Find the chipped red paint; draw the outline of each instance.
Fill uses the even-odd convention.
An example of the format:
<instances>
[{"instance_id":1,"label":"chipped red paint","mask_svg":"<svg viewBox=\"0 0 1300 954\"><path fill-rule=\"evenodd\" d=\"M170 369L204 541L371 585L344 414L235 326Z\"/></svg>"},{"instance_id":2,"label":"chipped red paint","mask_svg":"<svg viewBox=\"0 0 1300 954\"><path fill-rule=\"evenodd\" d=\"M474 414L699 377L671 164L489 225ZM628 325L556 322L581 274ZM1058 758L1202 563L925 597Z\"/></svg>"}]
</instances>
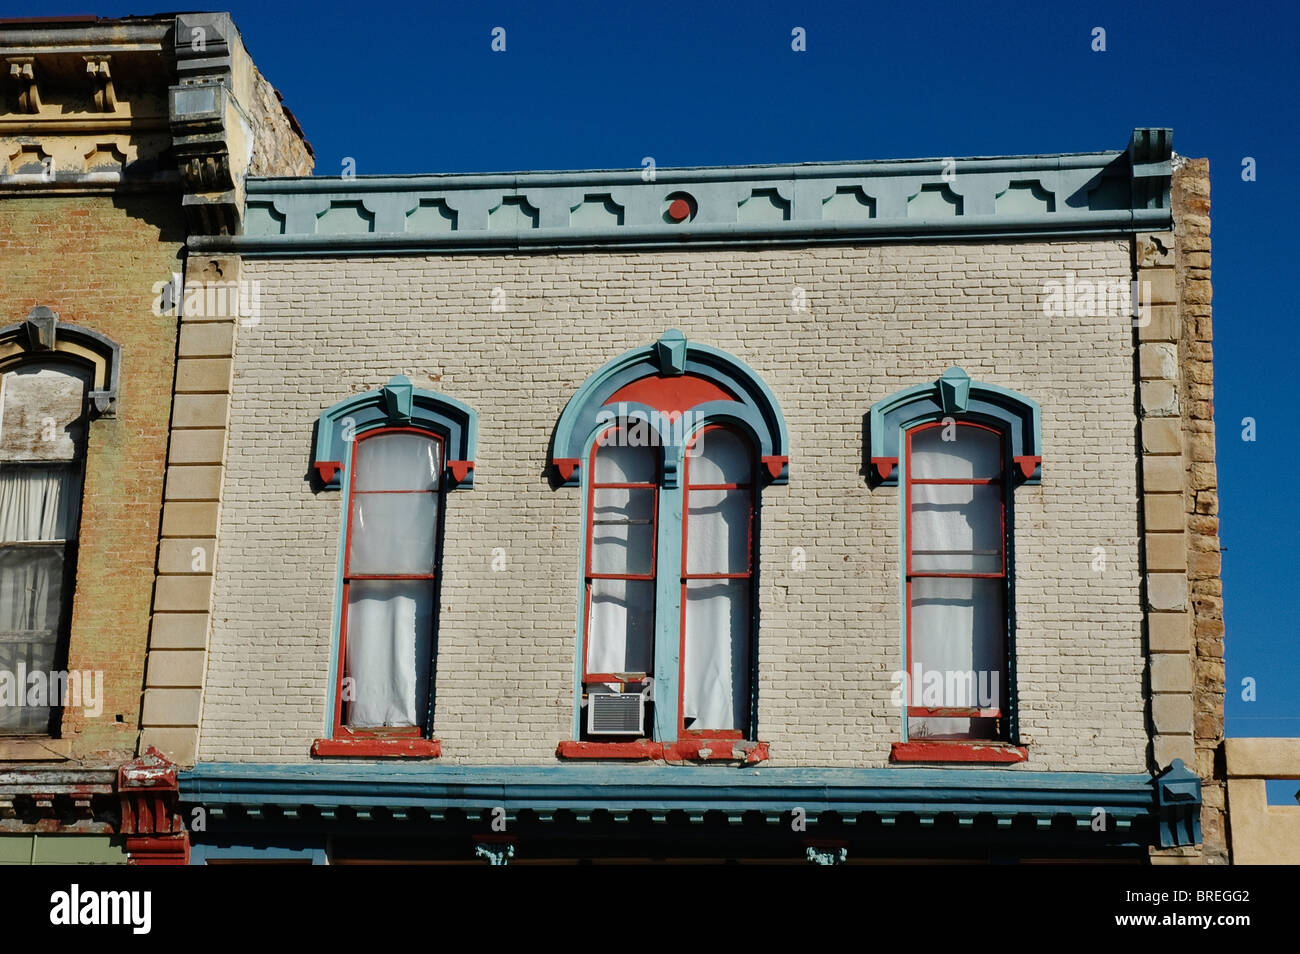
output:
<instances>
[{"instance_id":1,"label":"chipped red paint","mask_svg":"<svg viewBox=\"0 0 1300 954\"><path fill-rule=\"evenodd\" d=\"M451 460L447 462L455 483L460 483L464 482L470 471L474 470L474 462L465 460Z\"/></svg>"},{"instance_id":2,"label":"chipped red paint","mask_svg":"<svg viewBox=\"0 0 1300 954\"><path fill-rule=\"evenodd\" d=\"M142 865L188 865L190 858L190 846L188 834L177 837L127 837L126 842L126 849L133 864Z\"/></svg>"},{"instance_id":3,"label":"chipped red paint","mask_svg":"<svg viewBox=\"0 0 1300 954\"><path fill-rule=\"evenodd\" d=\"M668 414L675 414L710 401L724 401L735 402L737 398L711 380L692 374L683 374L674 376L653 375L633 381L619 389L605 402L604 406L639 403Z\"/></svg>"},{"instance_id":4,"label":"chipped red paint","mask_svg":"<svg viewBox=\"0 0 1300 954\"><path fill-rule=\"evenodd\" d=\"M788 463L789 458L785 455L770 455L761 457L761 462L765 465L772 479L776 480L780 475Z\"/></svg>"},{"instance_id":5,"label":"chipped red paint","mask_svg":"<svg viewBox=\"0 0 1300 954\"><path fill-rule=\"evenodd\" d=\"M898 462L898 457L873 457L872 462L881 480L888 480L896 467Z\"/></svg>"},{"instance_id":6,"label":"chipped red paint","mask_svg":"<svg viewBox=\"0 0 1300 954\"><path fill-rule=\"evenodd\" d=\"M350 738L316 739L312 744L311 755L321 757L438 758L441 754L440 740L408 737L359 737Z\"/></svg>"},{"instance_id":7,"label":"chipped red paint","mask_svg":"<svg viewBox=\"0 0 1300 954\"><path fill-rule=\"evenodd\" d=\"M1035 456L1025 455L1023 456L1016 456L1012 459L1019 467L1025 479L1030 479L1042 461L1041 456Z\"/></svg>"},{"instance_id":8,"label":"chipped red paint","mask_svg":"<svg viewBox=\"0 0 1300 954\"><path fill-rule=\"evenodd\" d=\"M557 458L553 460L553 464L562 480L569 481L580 464L579 458Z\"/></svg>"},{"instance_id":9,"label":"chipped red paint","mask_svg":"<svg viewBox=\"0 0 1300 954\"><path fill-rule=\"evenodd\" d=\"M179 791L177 767L151 745L144 754L120 767L118 773L118 787L121 815L120 832L127 836L125 848L133 864L187 864L189 859L189 838L179 811Z\"/></svg>"},{"instance_id":10,"label":"chipped red paint","mask_svg":"<svg viewBox=\"0 0 1300 954\"><path fill-rule=\"evenodd\" d=\"M912 741L892 743L891 761L902 762L956 762L1011 763L1027 761L1027 747L1017 745L979 742Z\"/></svg>"},{"instance_id":11,"label":"chipped red paint","mask_svg":"<svg viewBox=\"0 0 1300 954\"><path fill-rule=\"evenodd\" d=\"M765 761L770 757L768 743L737 740L700 738L664 743L642 740L621 743L570 741L561 742L557 747L557 756L563 758L662 760L672 762L699 761L728 761L755 764Z\"/></svg>"},{"instance_id":12,"label":"chipped red paint","mask_svg":"<svg viewBox=\"0 0 1300 954\"><path fill-rule=\"evenodd\" d=\"M331 483L338 472L342 470L343 466L341 462L337 461L316 461L314 466L322 481L326 484Z\"/></svg>"}]
</instances>

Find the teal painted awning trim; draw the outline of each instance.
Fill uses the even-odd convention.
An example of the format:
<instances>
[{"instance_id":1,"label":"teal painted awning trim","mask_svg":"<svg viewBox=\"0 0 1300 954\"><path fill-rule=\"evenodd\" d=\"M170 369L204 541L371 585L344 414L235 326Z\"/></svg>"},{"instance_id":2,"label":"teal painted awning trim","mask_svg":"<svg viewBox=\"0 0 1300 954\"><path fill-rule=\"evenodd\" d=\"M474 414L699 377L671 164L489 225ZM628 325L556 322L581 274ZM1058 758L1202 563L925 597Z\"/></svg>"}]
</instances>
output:
<instances>
[{"instance_id":1,"label":"teal painted awning trim","mask_svg":"<svg viewBox=\"0 0 1300 954\"><path fill-rule=\"evenodd\" d=\"M547 814L565 809L585 818L595 811L668 813L680 810L694 821L707 812L740 813L754 811L779 819L799 806L813 821L820 813L936 816L944 813L1045 818L1067 815L1090 823L1099 807L1111 823L1126 827L1150 820L1162 848L1199 842L1200 779L1177 761L1161 775L899 767L882 769L673 767L648 765L472 766L441 765L204 763L180 774L181 800L189 805L329 809L345 807L363 814L373 809L484 812L503 807L510 816L526 810Z\"/></svg>"},{"instance_id":2,"label":"teal painted awning trim","mask_svg":"<svg viewBox=\"0 0 1300 954\"><path fill-rule=\"evenodd\" d=\"M365 177L249 178L242 236L192 236L192 249L267 256L454 253L599 248L608 246L661 247L996 238L1045 238L1169 229L1170 225L1171 132L1166 129L1137 129L1126 150L1083 154L675 169L595 171ZM676 198L685 198L685 214L668 212Z\"/></svg>"}]
</instances>

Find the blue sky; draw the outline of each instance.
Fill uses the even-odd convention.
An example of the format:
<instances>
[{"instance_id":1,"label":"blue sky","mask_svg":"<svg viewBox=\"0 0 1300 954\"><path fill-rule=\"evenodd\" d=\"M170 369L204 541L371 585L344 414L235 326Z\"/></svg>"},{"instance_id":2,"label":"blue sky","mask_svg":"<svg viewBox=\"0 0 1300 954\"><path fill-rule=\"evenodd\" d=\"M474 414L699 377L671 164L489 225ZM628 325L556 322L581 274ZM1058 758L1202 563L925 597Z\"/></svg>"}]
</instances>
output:
<instances>
[{"instance_id":1,"label":"blue sky","mask_svg":"<svg viewBox=\"0 0 1300 954\"><path fill-rule=\"evenodd\" d=\"M1291 402L1297 365L1291 278L1300 255L1300 232L1282 221L1297 200L1297 7L1293 4L928 2L924 4L655 2L638 5L588 1L480 3L233 2L227 4L253 57L298 117L316 151L318 174L338 174L350 156L358 174L587 168L638 168L646 155L660 166L1092 151L1124 148L1134 125L1171 126L1177 153L1211 159L1215 302L1216 403L1227 629L1228 735L1300 735L1299 590L1291 576L1300 529L1300 505L1289 488L1299 434ZM89 9L104 17L144 12L137 1L79 0L69 4L5 4L9 16L64 14ZM506 52L489 49L494 26L506 29ZM791 30L806 29L807 51L791 51ZM1256 159L1257 182L1242 181L1242 159ZM1106 29L1106 52L1091 50L1093 27ZM1240 698L1246 676L1257 680L1257 701ZM1241 440L1244 417L1256 420L1256 441Z\"/></svg>"}]
</instances>

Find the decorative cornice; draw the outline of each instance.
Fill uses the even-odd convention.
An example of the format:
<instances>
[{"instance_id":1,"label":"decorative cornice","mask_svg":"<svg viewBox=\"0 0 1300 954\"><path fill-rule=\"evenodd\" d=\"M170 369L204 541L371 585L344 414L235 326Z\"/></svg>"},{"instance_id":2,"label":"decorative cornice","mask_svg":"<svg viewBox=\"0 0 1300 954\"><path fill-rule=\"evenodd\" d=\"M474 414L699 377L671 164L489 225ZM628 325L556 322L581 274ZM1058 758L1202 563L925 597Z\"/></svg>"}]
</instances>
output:
<instances>
[{"instance_id":1,"label":"decorative cornice","mask_svg":"<svg viewBox=\"0 0 1300 954\"><path fill-rule=\"evenodd\" d=\"M1177 764L1164 775L1037 772L993 768L961 769L908 767L864 769L746 767L744 772L722 767L618 766L597 765L501 767L421 764L283 765L256 763L206 763L180 774L182 803L204 806L210 818L296 818L307 827L322 827L343 816L359 821L418 817L436 820L454 811L473 816L503 809L508 820L527 810L546 820L568 811L579 824L604 811L619 819L641 810L660 823L672 812L698 822L712 811L737 822L752 811L773 822L787 817L796 805L814 825L823 816L873 816L891 824L905 814L933 823L940 815L954 816L960 825L991 815L999 832L1018 819L1032 819L1031 827L1045 830L1064 815L1076 830L1094 830L1100 808L1112 843L1176 845L1192 843L1195 834L1184 821L1199 807L1199 793L1188 770Z\"/></svg>"},{"instance_id":2,"label":"decorative cornice","mask_svg":"<svg viewBox=\"0 0 1300 954\"><path fill-rule=\"evenodd\" d=\"M118 791L121 803L120 832L126 836L126 849L136 864L186 864L189 856L189 839L179 808L179 791L177 767L163 756L157 748L150 746L144 754L120 767L118 774Z\"/></svg>"},{"instance_id":3,"label":"decorative cornice","mask_svg":"<svg viewBox=\"0 0 1300 954\"><path fill-rule=\"evenodd\" d=\"M75 833L113 833L117 831L118 807L114 797L116 772L111 768L51 768L47 767L19 768L9 766L0 771L0 833L33 831Z\"/></svg>"},{"instance_id":4,"label":"decorative cornice","mask_svg":"<svg viewBox=\"0 0 1300 954\"><path fill-rule=\"evenodd\" d=\"M639 170L345 178L321 177L249 179L244 236L195 236L191 248L267 255L408 254L630 246L635 247L1076 236L1168 229L1170 130L1140 128L1124 151L1015 157L663 169L647 182Z\"/></svg>"}]
</instances>

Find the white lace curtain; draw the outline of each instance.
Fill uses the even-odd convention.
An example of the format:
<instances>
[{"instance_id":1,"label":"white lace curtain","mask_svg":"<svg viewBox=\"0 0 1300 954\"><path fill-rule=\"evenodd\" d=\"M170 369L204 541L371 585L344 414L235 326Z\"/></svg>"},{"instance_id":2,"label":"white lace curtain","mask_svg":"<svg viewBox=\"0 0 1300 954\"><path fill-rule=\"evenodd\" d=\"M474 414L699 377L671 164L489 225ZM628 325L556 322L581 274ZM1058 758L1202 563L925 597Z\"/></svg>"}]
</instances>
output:
<instances>
[{"instance_id":1,"label":"white lace curtain","mask_svg":"<svg viewBox=\"0 0 1300 954\"><path fill-rule=\"evenodd\" d=\"M419 434L395 433L360 440L355 451L348 576L423 576L427 579L349 579L345 676L352 680L345 698L347 724L356 727L423 726L428 708L432 663L432 646L439 479L442 470L440 443Z\"/></svg>"},{"instance_id":2,"label":"white lace curtain","mask_svg":"<svg viewBox=\"0 0 1300 954\"><path fill-rule=\"evenodd\" d=\"M683 717L689 730L747 730L750 694L752 601L750 579L688 579L685 594L685 652L682 694ZM687 542L686 574L747 574L750 570L750 519L753 496L751 489L697 489L700 484L748 484L752 479L752 449L733 431L715 428L703 433L688 460Z\"/></svg>"},{"instance_id":3,"label":"white lace curtain","mask_svg":"<svg viewBox=\"0 0 1300 954\"><path fill-rule=\"evenodd\" d=\"M908 673L909 705L997 708L1002 687L1004 624L1003 578L915 577L911 579L911 653L913 670ZM1002 486L998 484L912 484L911 489L911 544L913 572L972 573L1001 573L1003 569ZM953 430L932 427L913 435L908 479L929 478L980 480L998 477L1002 473L1001 440L994 432L961 425ZM963 718L918 718L910 720L911 734L961 737L987 735L989 721ZM942 694L926 696L925 673L938 673L942 680ZM922 672L921 684L912 686L918 665ZM974 674L969 685L961 675Z\"/></svg>"},{"instance_id":4,"label":"white lace curtain","mask_svg":"<svg viewBox=\"0 0 1300 954\"><path fill-rule=\"evenodd\" d=\"M80 470L73 466L27 466L0 463L0 671L9 672L16 681L21 666L26 673L39 672L47 675L54 668L60 622L66 542L75 534L81 494ZM46 706L0 706L0 732L42 732L48 723L50 707ZM50 542L49 546L31 545L39 541ZM25 692L25 685L14 690Z\"/></svg>"},{"instance_id":5,"label":"white lace curtain","mask_svg":"<svg viewBox=\"0 0 1300 954\"><path fill-rule=\"evenodd\" d=\"M749 579L687 579L685 595L685 651L682 681L683 716L690 730L748 730L751 657L751 584ZM697 489L702 484L747 484L752 478L751 448L736 435L718 428L707 431L690 457L688 500L686 574L749 573L751 489ZM588 673L654 672L655 580L592 579L587 635ZM592 495L592 570L596 573L635 575L653 574L654 505L660 488L597 488ZM593 476L596 483L655 483L657 448L610 445L597 450Z\"/></svg>"}]
</instances>

